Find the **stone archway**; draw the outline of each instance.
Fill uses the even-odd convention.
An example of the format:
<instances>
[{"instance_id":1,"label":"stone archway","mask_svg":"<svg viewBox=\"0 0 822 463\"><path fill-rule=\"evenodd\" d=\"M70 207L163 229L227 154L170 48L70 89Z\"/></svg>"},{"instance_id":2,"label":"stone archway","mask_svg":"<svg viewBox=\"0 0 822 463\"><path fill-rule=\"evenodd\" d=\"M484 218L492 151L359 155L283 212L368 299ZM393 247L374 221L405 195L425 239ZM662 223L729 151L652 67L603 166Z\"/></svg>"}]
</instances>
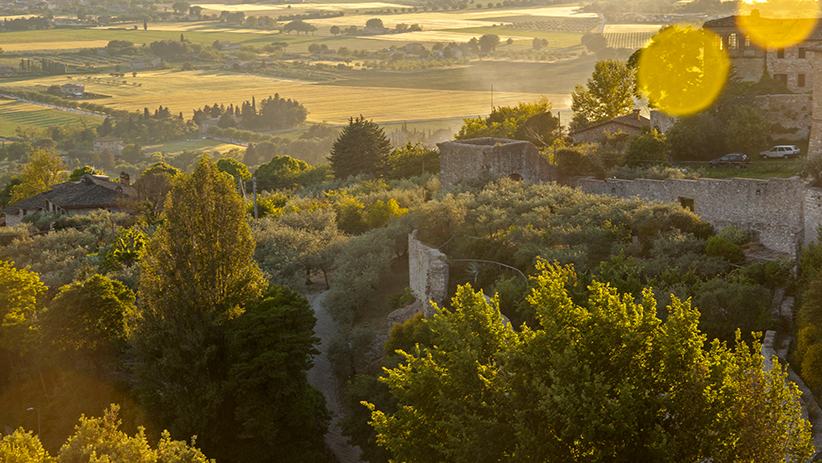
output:
<instances>
[{"instance_id":1,"label":"stone archway","mask_svg":"<svg viewBox=\"0 0 822 463\"><path fill-rule=\"evenodd\" d=\"M513 173L509 175L508 178L515 181L522 181L524 180L522 176L520 174L516 173Z\"/></svg>"}]
</instances>

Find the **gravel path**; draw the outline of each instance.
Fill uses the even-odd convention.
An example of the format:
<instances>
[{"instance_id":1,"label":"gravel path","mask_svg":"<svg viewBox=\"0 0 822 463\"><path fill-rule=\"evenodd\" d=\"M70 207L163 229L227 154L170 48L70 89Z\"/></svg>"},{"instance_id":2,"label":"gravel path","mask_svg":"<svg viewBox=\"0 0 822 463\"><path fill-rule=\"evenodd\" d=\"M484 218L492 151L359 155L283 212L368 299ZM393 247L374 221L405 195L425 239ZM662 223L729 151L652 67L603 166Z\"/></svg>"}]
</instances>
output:
<instances>
[{"instance_id":1,"label":"gravel path","mask_svg":"<svg viewBox=\"0 0 822 463\"><path fill-rule=\"evenodd\" d=\"M333 416L331 425L325 437L327 443L341 463L360 463L361 450L357 447L348 445L345 438L341 433L338 423L340 419L340 408L336 383L326 353L330 341L337 331L337 325L326 312L321 303L327 293L323 292L309 297L311 307L318 321L315 327L315 335L322 340L319 346L320 354L314 358L314 366L307 374L309 382L325 395L328 410L332 412Z\"/></svg>"}]
</instances>

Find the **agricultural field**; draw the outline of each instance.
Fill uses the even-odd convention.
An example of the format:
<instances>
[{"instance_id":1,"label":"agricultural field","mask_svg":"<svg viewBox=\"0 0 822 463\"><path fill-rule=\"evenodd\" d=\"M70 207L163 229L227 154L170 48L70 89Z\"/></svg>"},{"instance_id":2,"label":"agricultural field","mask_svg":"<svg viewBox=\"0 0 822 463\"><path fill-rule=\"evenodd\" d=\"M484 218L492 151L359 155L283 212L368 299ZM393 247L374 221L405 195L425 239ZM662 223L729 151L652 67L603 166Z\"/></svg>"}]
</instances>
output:
<instances>
[{"instance_id":1,"label":"agricultural field","mask_svg":"<svg viewBox=\"0 0 822 463\"><path fill-rule=\"evenodd\" d=\"M145 146L144 149L149 152L160 151L167 154L174 154L186 151L195 151L212 153L216 151L223 153L233 148L238 148L241 146L208 139L193 139L191 140L173 142L157 145Z\"/></svg>"},{"instance_id":2,"label":"agricultural field","mask_svg":"<svg viewBox=\"0 0 822 463\"><path fill-rule=\"evenodd\" d=\"M488 113L491 104L490 87L476 88L477 91L365 86L350 86L322 85L309 82L272 78L222 71L142 71L134 79L130 75L105 83L89 79L73 79L86 85L86 91L111 96L100 100L87 100L117 108L135 111L145 108L155 109L161 105L169 108L174 115L182 111L189 118L193 110L209 103L240 104L253 96L259 99L278 93L281 97L296 99L308 109L308 122L346 123L350 117L361 114L378 122L474 116ZM68 81L65 76L52 76L34 79L19 79L4 82L4 87L45 87L64 84ZM534 101L540 93L496 90L493 97L495 105L513 105L520 101ZM569 95L547 95L554 101L555 107L569 107Z\"/></svg>"},{"instance_id":3,"label":"agricultural field","mask_svg":"<svg viewBox=\"0 0 822 463\"><path fill-rule=\"evenodd\" d=\"M53 109L43 106L25 103L9 99L0 98L0 136L13 136L17 127L27 128L34 127L41 129L56 125L65 125L77 123L83 123L93 127L102 123L102 118L71 113Z\"/></svg>"},{"instance_id":4,"label":"agricultural field","mask_svg":"<svg viewBox=\"0 0 822 463\"><path fill-rule=\"evenodd\" d=\"M608 48L622 48L634 50L645 46L654 34L653 32L618 32L616 33L607 33L603 34L606 40Z\"/></svg>"}]
</instances>

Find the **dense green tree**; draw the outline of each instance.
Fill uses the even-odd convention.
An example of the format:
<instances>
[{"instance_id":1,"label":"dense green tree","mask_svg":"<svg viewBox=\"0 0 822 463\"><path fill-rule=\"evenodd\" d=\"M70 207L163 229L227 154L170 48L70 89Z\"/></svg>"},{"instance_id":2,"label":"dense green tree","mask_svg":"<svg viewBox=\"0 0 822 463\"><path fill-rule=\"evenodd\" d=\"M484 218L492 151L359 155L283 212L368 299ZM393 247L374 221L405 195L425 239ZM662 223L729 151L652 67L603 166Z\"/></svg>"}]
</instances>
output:
<instances>
[{"instance_id":1,"label":"dense green tree","mask_svg":"<svg viewBox=\"0 0 822 463\"><path fill-rule=\"evenodd\" d=\"M700 313L688 303L673 299L664 322L659 319L651 290L645 290L640 303L603 283L591 283L587 305L574 303L566 284L576 276L571 268L540 264L529 301L536 311L538 324L516 332L503 322L496 304L489 305L482 295L465 286L457 291L452 310L444 309L429 322L434 336L432 348L418 346L403 354L405 362L387 372L386 384L402 405L395 413L371 409L378 442L390 450L397 461L577 461L594 462L673 461L805 461L813 451L809 422L802 418L798 387L785 381L787 374L779 364L765 372L758 345L749 346L738 340L734 349L716 341L703 350L704 337L697 328Z\"/></svg>"},{"instance_id":2,"label":"dense green tree","mask_svg":"<svg viewBox=\"0 0 822 463\"><path fill-rule=\"evenodd\" d=\"M0 461L7 463L53 463L54 460L43 447L38 437L30 431L26 432L21 428L0 438Z\"/></svg>"},{"instance_id":3,"label":"dense green tree","mask_svg":"<svg viewBox=\"0 0 822 463\"><path fill-rule=\"evenodd\" d=\"M12 195L12 191L14 187L22 183L22 179L17 176L12 176L9 180L5 186L0 192L0 208L4 208L10 204L11 199Z\"/></svg>"},{"instance_id":4,"label":"dense green tree","mask_svg":"<svg viewBox=\"0 0 822 463\"><path fill-rule=\"evenodd\" d=\"M39 307L40 297L46 293L46 287L41 281L38 274L27 268L21 270L14 267L10 261L0 261L0 346L7 349L20 350L30 341L27 337L31 334L28 329L32 317Z\"/></svg>"},{"instance_id":5,"label":"dense green tree","mask_svg":"<svg viewBox=\"0 0 822 463\"><path fill-rule=\"evenodd\" d=\"M62 463L122 462L141 463L214 463L195 447L193 438L190 447L185 441L173 441L167 432L163 432L156 450L151 448L142 429L132 438L120 430L121 422L118 417L119 405L112 404L100 418L81 416L73 434L61 448L56 461Z\"/></svg>"},{"instance_id":6,"label":"dense green tree","mask_svg":"<svg viewBox=\"0 0 822 463\"><path fill-rule=\"evenodd\" d=\"M171 190L174 179L180 174L179 170L164 162L158 162L145 171L141 175L134 184L140 195L140 199L145 203L145 207L149 213L156 217L162 212L167 195Z\"/></svg>"},{"instance_id":7,"label":"dense green tree","mask_svg":"<svg viewBox=\"0 0 822 463\"><path fill-rule=\"evenodd\" d=\"M570 129L576 130L626 114L630 112L634 104L636 73L626 62L613 59L607 59L596 62L594 72L587 82L585 87L577 84L571 95L574 114Z\"/></svg>"},{"instance_id":8,"label":"dense green tree","mask_svg":"<svg viewBox=\"0 0 822 463\"><path fill-rule=\"evenodd\" d=\"M530 141L540 148L551 145L561 134L559 117L552 115L550 110L552 105L544 95L532 103L519 103L513 107L495 107L487 118L480 117L465 119L463 126L455 137L457 139L467 139L483 137L489 137L522 140Z\"/></svg>"},{"instance_id":9,"label":"dense green tree","mask_svg":"<svg viewBox=\"0 0 822 463\"><path fill-rule=\"evenodd\" d=\"M771 143L768 122L761 112L749 106L738 106L733 114L727 122L725 133L729 150L745 153L751 157L757 156L760 151L766 149Z\"/></svg>"},{"instance_id":10,"label":"dense green tree","mask_svg":"<svg viewBox=\"0 0 822 463\"><path fill-rule=\"evenodd\" d=\"M440 154L438 149L431 149L423 145L417 144L412 144L409 142L404 146L397 148L390 153L387 162L387 178L392 179L406 178L421 175L424 167L425 173L432 174L438 174L440 170Z\"/></svg>"},{"instance_id":11,"label":"dense green tree","mask_svg":"<svg viewBox=\"0 0 822 463\"><path fill-rule=\"evenodd\" d=\"M98 170L91 166L86 165L84 166L75 168L68 177L68 181L74 181L79 180L82 176L86 174L97 175L104 175L104 172Z\"/></svg>"},{"instance_id":12,"label":"dense green tree","mask_svg":"<svg viewBox=\"0 0 822 463\"><path fill-rule=\"evenodd\" d=\"M478 42L481 51L485 53L491 52L495 50L496 46L500 44L500 39L498 35L494 34L486 34L481 36Z\"/></svg>"},{"instance_id":13,"label":"dense green tree","mask_svg":"<svg viewBox=\"0 0 822 463\"><path fill-rule=\"evenodd\" d=\"M129 333L128 319L133 318L135 297L134 293L120 282L100 275L95 275L85 281L73 283L63 287L54 299L49 304L43 320L44 334L58 351L81 351L99 364L105 354L113 349L122 347Z\"/></svg>"},{"instance_id":14,"label":"dense green tree","mask_svg":"<svg viewBox=\"0 0 822 463\"><path fill-rule=\"evenodd\" d=\"M285 287L273 286L258 300L248 305L246 312L230 323L230 369L226 387L236 405L234 414L240 429L236 430L236 440L230 449L233 461L250 462L268 461L301 463L326 462L332 461L323 439L331 419L323 395L308 383L306 372L312 365L311 356L318 354L315 346L320 340L312 335L316 320L305 298Z\"/></svg>"},{"instance_id":15,"label":"dense green tree","mask_svg":"<svg viewBox=\"0 0 822 463\"><path fill-rule=\"evenodd\" d=\"M624 164L630 166L638 166L650 164L662 164L667 163L667 151L668 145L664 134L659 133L656 129L649 128L641 133L630 138L626 150Z\"/></svg>"},{"instance_id":16,"label":"dense green tree","mask_svg":"<svg viewBox=\"0 0 822 463\"><path fill-rule=\"evenodd\" d=\"M708 111L689 116L680 117L666 133L670 153L673 160L678 161L708 161L726 153L726 138L720 121Z\"/></svg>"},{"instance_id":17,"label":"dense green tree","mask_svg":"<svg viewBox=\"0 0 822 463\"><path fill-rule=\"evenodd\" d=\"M245 206L230 179L204 157L192 175L180 175L175 179L163 212L165 220L152 237L140 267L140 312L139 327L133 340L135 357L136 385L146 409L174 435L200 435L206 448L217 448L230 437L215 427L214 420L232 411L224 409L222 386L226 376L224 324L243 313L242 304L260 295L264 279L253 258L255 244L245 217Z\"/></svg>"},{"instance_id":18,"label":"dense green tree","mask_svg":"<svg viewBox=\"0 0 822 463\"><path fill-rule=\"evenodd\" d=\"M299 178L301 174L311 169L311 166L305 162L286 155L280 156L274 155L270 161L260 166L253 174L257 179L258 188L262 190L267 190L288 189L296 187L299 183Z\"/></svg>"},{"instance_id":19,"label":"dense green tree","mask_svg":"<svg viewBox=\"0 0 822 463\"><path fill-rule=\"evenodd\" d=\"M39 193L49 190L51 186L63 180L64 176L62 160L52 151L35 150L31 155L28 162L21 167L21 183L12 189L12 196L10 202L15 203L22 200L36 195Z\"/></svg>"},{"instance_id":20,"label":"dense green tree","mask_svg":"<svg viewBox=\"0 0 822 463\"><path fill-rule=\"evenodd\" d=\"M357 118L350 118L349 125L344 128L334 143L328 158L336 178L342 179L352 175L365 174L376 176L382 175L387 161L391 145L382 128L374 122L365 120L362 115Z\"/></svg>"},{"instance_id":21,"label":"dense green tree","mask_svg":"<svg viewBox=\"0 0 822 463\"><path fill-rule=\"evenodd\" d=\"M224 158L217 161L216 166L222 172L228 173L233 179L234 184L238 184L238 181L244 182L252 177L246 165L232 158Z\"/></svg>"}]
</instances>

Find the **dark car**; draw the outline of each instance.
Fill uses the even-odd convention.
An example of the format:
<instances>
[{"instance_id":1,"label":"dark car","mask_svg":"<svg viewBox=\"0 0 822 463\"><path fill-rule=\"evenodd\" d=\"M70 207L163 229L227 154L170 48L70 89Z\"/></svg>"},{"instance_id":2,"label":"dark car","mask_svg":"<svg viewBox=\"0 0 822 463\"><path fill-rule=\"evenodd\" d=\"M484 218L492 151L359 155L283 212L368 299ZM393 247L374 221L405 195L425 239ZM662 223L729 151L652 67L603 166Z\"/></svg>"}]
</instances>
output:
<instances>
[{"instance_id":1,"label":"dark car","mask_svg":"<svg viewBox=\"0 0 822 463\"><path fill-rule=\"evenodd\" d=\"M712 168L721 167L733 167L740 168L747 167L749 162L749 158L745 154L739 153L731 153L723 156L719 158L710 161L710 165Z\"/></svg>"}]
</instances>

